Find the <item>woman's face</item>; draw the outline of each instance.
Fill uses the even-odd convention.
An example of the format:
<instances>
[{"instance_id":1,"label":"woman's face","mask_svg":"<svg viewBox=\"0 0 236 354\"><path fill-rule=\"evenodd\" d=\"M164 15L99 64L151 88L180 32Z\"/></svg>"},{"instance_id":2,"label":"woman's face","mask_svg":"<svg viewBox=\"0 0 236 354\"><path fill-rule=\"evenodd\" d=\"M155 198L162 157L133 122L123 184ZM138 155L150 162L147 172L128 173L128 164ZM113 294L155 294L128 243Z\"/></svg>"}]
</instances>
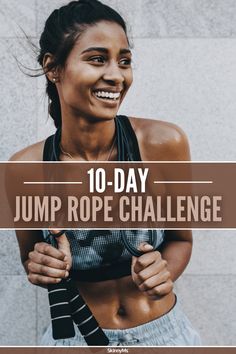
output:
<instances>
[{"instance_id":1,"label":"woman's face","mask_svg":"<svg viewBox=\"0 0 236 354\"><path fill-rule=\"evenodd\" d=\"M62 107L62 112L72 112L80 116L90 120L107 119L112 119L116 116L118 109L126 94L132 82L131 53L129 49L127 38L125 33L121 26L113 22L101 21L95 25L88 27L79 38L69 55L64 68L59 74L59 79L57 86Z\"/></svg>"}]
</instances>

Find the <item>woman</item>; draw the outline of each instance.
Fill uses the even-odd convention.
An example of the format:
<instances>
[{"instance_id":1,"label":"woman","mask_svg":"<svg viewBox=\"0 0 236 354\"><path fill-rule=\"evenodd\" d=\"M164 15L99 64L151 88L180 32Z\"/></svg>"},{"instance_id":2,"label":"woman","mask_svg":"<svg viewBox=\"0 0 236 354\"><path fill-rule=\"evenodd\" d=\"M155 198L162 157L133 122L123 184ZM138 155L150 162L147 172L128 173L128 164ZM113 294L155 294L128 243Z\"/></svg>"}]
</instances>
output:
<instances>
[{"instance_id":1,"label":"woman","mask_svg":"<svg viewBox=\"0 0 236 354\"><path fill-rule=\"evenodd\" d=\"M52 13L48 19L40 40L40 53L38 60L44 71L47 81L47 91L50 101L49 111L57 128L57 143L55 156L51 155L52 148L50 139L37 143L15 154L11 159L20 161L40 160L116 161L121 159L117 137L119 126L125 122L133 148L134 159L140 158L145 161L157 160L189 160L189 151L186 135L175 125L160 121L116 116L119 108L132 82L132 54L130 49L124 20L112 9L95 0L74 1ZM85 261L86 254L98 246L92 244L88 233L81 242L79 231L74 233L74 243L63 235L58 238L58 250L46 243L41 232L17 231L17 236L21 252L21 258L31 283L45 287L50 284L55 284L68 277L73 264L73 274L77 274L76 285L109 339L111 345L196 345L200 343L199 337L180 309L173 291L173 283L183 272L190 258L192 245L192 239L190 231L165 232L164 241L160 232L155 234L159 239L161 252L153 249L141 232L139 249L144 253L139 258L127 255L117 263L112 244L118 243L116 234L105 235L106 249L100 255L104 259L108 254L109 263L106 274L104 263L101 273L100 266L91 253L90 263ZM42 345L86 345L79 331L73 339L53 341L50 327L42 340ZM127 154L122 159L133 159ZM86 241L86 252L81 252Z\"/></svg>"}]
</instances>

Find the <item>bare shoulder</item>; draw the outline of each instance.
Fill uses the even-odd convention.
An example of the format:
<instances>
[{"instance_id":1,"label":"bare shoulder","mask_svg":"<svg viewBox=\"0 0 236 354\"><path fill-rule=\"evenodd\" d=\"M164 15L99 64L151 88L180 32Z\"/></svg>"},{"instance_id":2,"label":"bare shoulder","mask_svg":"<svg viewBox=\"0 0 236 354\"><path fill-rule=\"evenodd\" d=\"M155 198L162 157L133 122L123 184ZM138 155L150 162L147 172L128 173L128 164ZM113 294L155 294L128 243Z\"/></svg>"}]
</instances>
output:
<instances>
[{"instance_id":1,"label":"bare shoulder","mask_svg":"<svg viewBox=\"0 0 236 354\"><path fill-rule=\"evenodd\" d=\"M182 129L178 126L172 123L158 120L130 117L130 121L138 139L141 155L143 161L149 161L156 160L160 161L169 160L177 160L181 161L190 160L190 156L188 140L186 135Z\"/></svg>"},{"instance_id":2,"label":"bare shoulder","mask_svg":"<svg viewBox=\"0 0 236 354\"><path fill-rule=\"evenodd\" d=\"M15 153L9 160L12 161L42 161L43 157L43 151L45 140L43 140L27 147Z\"/></svg>"}]
</instances>

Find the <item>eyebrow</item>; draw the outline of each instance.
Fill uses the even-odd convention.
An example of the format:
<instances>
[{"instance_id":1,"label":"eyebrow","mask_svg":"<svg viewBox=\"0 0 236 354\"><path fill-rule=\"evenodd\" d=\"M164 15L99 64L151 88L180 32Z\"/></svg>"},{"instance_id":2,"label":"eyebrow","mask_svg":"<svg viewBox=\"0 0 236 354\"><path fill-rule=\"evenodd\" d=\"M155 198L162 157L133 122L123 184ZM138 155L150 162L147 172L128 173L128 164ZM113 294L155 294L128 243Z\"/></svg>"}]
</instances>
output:
<instances>
[{"instance_id":1,"label":"eyebrow","mask_svg":"<svg viewBox=\"0 0 236 354\"><path fill-rule=\"evenodd\" d=\"M86 49L80 54L82 54L94 51L102 52L103 53L108 54L108 52L109 52L107 48L101 47L91 47ZM120 50L119 54L132 54L131 50L127 48L124 48Z\"/></svg>"}]
</instances>

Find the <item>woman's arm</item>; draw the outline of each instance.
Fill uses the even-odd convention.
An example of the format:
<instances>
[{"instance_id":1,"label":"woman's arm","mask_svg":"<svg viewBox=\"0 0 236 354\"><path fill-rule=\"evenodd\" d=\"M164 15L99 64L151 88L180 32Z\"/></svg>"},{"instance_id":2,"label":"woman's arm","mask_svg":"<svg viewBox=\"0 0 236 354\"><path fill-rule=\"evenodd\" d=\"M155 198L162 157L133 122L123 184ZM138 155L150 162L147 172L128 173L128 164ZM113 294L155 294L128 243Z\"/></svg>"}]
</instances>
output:
<instances>
[{"instance_id":1,"label":"woman's arm","mask_svg":"<svg viewBox=\"0 0 236 354\"><path fill-rule=\"evenodd\" d=\"M170 273L171 280L174 282L182 274L190 260L192 249L192 236L191 231L187 230L188 231L178 230L172 230L170 231L165 231L165 240L162 246L161 253L163 259L167 261L167 267Z\"/></svg>"},{"instance_id":2,"label":"woman's arm","mask_svg":"<svg viewBox=\"0 0 236 354\"><path fill-rule=\"evenodd\" d=\"M152 247L141 245L140 247L145 254L138 258L133 257L132 271L133 279L141 291L144 291L150 298L155 299L166 295L172 290L174 281L182 274L190 259L192 248L192 232L188 230L165 230L165 239L162 245L160 252L152 251ZM186 136L182 130L175 125L168 123L143 119L139 120L134 119L133 123L138 137L142 160L147 161L189 161L190 157L189 144ZM165 192L166 195L177 195L176 184L170 184ZM165 175L165 178L170 180L174 177Z\"/></svg>"},{"instance_id":3,"label":"woman's arm","mask_svg":"<svg viewBox=\"0 0 236 354\"><path fill-rule=\"evenodd\" d=\"M32 284L38 285L44 287L48 284L51 284L59 282L68 275L68 271L71 267L71 256L69 243L65 235L63 235L57 239L58 243L58 249L45 242L42 231L28 230L21 231L16 229L16 234L20 250L21 260L29 279ZM45 141L41 141L26 148L14 154L10 159L11 162L18 161L42 161L43 149ZM11 186L9 186L9 197L11 194Z\"/></svg>"},{"instance_id":4,"label":"woman's arm","mask_svg":"<svg viewBox=\"0 0 236 354\"><path fill-rule=\"evenodd\" d=\"M162 258L167 261L167 265L172 281L174 281L182 274L188 263L190 259L192 250L192 232L189 230L165 230L165 240L162 246L161 252L162 254ZM188 140L186 134L178 127L172 124L170 131L170 137L167 150L165 154L166 158L166 161L191 161L190 152ZM178 195L175 184L169 184L166 193L168 195L174 196ZM185 176L186 180L191 178L189 168L189 176ZM174 178L171 176L166 176L168 181ZM191 190L189 192L191 195Z\"/></svg>"}]
</instances>

